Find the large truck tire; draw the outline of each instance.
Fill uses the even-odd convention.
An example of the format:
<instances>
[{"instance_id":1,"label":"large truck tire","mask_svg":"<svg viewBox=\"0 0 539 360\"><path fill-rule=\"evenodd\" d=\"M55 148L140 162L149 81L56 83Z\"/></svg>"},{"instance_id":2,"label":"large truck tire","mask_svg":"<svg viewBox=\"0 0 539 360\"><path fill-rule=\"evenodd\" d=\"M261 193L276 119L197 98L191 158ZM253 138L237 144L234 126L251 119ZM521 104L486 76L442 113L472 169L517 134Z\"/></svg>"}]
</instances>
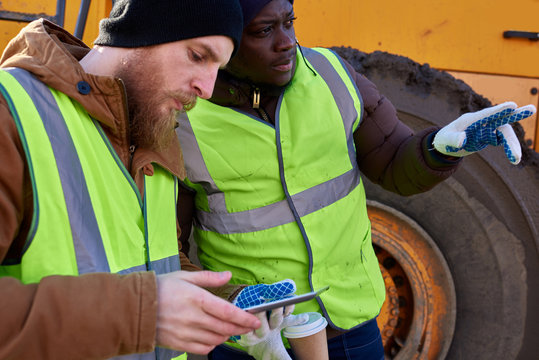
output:
<instances>
[{"instance_id":1,"label":"large truck tire","mask_svg":"<svg viewBox=\"0 0 539 360\"><path fill-rule=\"evenodd\" d=\"M517 166L511 165L500 148L489 147L466 158L455 175L427 193L406 197L390 193L364 179L373 229L373 240L384 276L388 296L379 320L388 359L533 359L539 352L539 160L539 155L529 148L524 149L522 163ZM351 48L335 47L335 51L376 84L379 89L397 108L400 119L415 131L430 126L444 126L465 112L476 111L491 105L489 101L477 94L467 85L448 74L414 62L405 57L379 52L367 54ZM521 127L516 124L515 129L524 145Z\"/></svg>"}]
</instances>

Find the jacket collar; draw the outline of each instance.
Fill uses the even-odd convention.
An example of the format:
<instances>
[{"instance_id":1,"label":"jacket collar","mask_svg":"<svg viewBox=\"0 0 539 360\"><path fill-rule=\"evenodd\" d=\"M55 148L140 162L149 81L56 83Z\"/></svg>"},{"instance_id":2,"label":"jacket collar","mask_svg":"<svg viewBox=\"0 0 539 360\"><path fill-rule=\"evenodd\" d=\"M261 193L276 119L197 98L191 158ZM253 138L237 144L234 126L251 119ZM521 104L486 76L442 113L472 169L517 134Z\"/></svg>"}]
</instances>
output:
<instances>
[{"instance_id":1,"label":"jacket collar","mask_svg":"<svg viewBox=\"0 0 539 360\"><path fill-rule=\"evenodd\" d=\"M79 62L90 50L84 43L53 23L41 18L29 24L11 41L0 59L0 67L16 67L24 69L30 72L47 85L69 96L81 104L91 116L103 125L112 143L122 147L129 147L128 133L129 125L124 85L121 80L110 76L98 76L86 73ZM129 169L134 174L150 162L157 162L180 178L186 177L179 143L175 137L173 142L167 149L157 152L141 149L142 158L137 159L134 163L135 169ZM91 91L87 94L81 93L76 85L81 82L85 82L90 85Z\"/></svg>"},{"instance_id":2,"label":"jacket collar","mask_svg":"<svg viewBox=\"0 0 539 360\"><path fill-rule=\"evenodd\" d=\"M220 70L218 74L217 79L212 96L210 99L211 102L222 106L242 108L248 107L252 107L254 91L259 91L261 99L264 101L271 100L276 100L288 86L278 87L270 87L258 84L254 84L247 79L240 79L232 75L225 70Z\"/></svg>"}]
</instances>

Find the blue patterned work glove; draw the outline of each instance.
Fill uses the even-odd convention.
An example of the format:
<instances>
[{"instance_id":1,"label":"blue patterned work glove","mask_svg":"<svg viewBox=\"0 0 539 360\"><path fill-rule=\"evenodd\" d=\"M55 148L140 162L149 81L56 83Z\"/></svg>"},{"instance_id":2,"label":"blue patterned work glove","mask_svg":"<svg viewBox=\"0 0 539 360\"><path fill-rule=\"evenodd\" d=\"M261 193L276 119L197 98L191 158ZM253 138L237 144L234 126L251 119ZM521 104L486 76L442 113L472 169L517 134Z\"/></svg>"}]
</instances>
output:
<instances>
[{"instance_id":1,"label":"blue patterned work glove","mask_svg":"<svg viewBox=\"0 0 539 360\"><path fill-rule=\"evenodd\" d=\"M254 314L261 320L261 327L244 335L231 337L231 339L244 347L249 354L258 360L291 360L282 341L281 330L286 327L304 323L309 320L308 314L292 315L294 305L273 309L269 315L265 312ZM245 308L289 297L295 294L296 288L295 281L287 279L270 285L264 284L249 286L243 289L234 300L233 304L241 308Z\"/></svg>"},{"instance_id":2,"label":"blue patterned work glove","mask_svg":"<svg viewBox=\"0 0 539 360\"><path fill-rule=\"evenodd\" d=\"M265 284L259 284L246 287L241 291L233 301L233 304L243 309L249 307L262 304L268 302L290 297L296 292L296 286L293 280L286 279L269 285Z\"/></svg>"},{"instance_id":3,"label":"blue patterned work glove","mask_svg":"<svg viewBox=\"0 0 539 360\"><path fill-rule=\"evenodd\" d=\"M510 124L532 116L537 111L533 104L518 108L514 102L506 102L499 105L487 108L477 112L464 114L440 130L439 130L434 139L433 144L436 150L449 156L462 157L483 149L488 145L496 146L503 145L505 153L510 162L516 165L520 162L522 154L520 144Z\"/></svg>"}]
</instances>

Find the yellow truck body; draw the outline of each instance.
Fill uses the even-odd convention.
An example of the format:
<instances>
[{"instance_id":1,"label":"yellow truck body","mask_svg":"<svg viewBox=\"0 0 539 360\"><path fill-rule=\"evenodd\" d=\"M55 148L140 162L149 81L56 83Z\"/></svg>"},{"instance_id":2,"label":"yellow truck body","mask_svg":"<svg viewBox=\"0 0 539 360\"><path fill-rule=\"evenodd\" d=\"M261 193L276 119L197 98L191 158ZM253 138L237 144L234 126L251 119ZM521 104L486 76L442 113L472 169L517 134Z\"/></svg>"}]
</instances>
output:
<instances>
[{"instance_id":1,"label":"yellow truck body","mask_svg":"<svg viewBox=\"0 0 539 360\"><path fill-rule=\"evenodd\" d=\"M460 0L448 1L410 0L406 1L302 0L295 3L297 37L301 44L307 46L349 46L368 53L377 50L404 55L420 63L427 63L434 68L444 70L467 83L477 92L495 103L511 100L521 104L539 104L539 42L524 38L504 38L504 32L513 30L539 33L539 0L519 0L510 4L502 0ZM58 0L37 1L19 0L5 0L0 3L0 49L4 49L10 39L28 22L5 19L27 19L44 17L59 23L58 19L65 19L63 25L69 32L74 32L80 9L81 0L65 0L65 12L59 15ZM109 14L113 0L92 0L90 4L83 39L90 47L97 36L99 20ZM539 152L539 129L537 116L522 121L529 145Z\"/></svg>"},{"instance_id":2,"label":"yellow truck body","mask_svg":"<svg viewBox=\"0 0 539 360\"><path fill-rule=\"evenodd\" d=\"M503 0L409 0L405 1L391 0L373 1L343 0L299 0L294 3L296 17L296 35L301 45L308 46L349 46L368 53L378 50L406 56L419 63L428 63L431 67L447 71L457 78L462 79L477 92L495 103L512 100L521 105L539 103L539 41L516 37L504 38L504 31L522 31L534 34L539 33L539 0L518 0L510 2ZM535 116L522 122L528 143L539 151L539 127Z\"/></svg>"},{"instance_id":3,"label":"yellow truck body","mask_svg":"<svg viewBox=\"0 0 539 360\"><path fill-rule=\"evenodd\" d=\"M52 0L1 0L0 5L0 53L4 49L8 42L31 20L43 17L63 26L67 30L74 33L81 6L81 0L66 0L62 1ZM92 0L89 7L83 39L84 42L90 46L97 36L99 20L109 15L112 5L112 0ZM65 4L62 11L61 3Z\"/></svg>"}]
</instances>

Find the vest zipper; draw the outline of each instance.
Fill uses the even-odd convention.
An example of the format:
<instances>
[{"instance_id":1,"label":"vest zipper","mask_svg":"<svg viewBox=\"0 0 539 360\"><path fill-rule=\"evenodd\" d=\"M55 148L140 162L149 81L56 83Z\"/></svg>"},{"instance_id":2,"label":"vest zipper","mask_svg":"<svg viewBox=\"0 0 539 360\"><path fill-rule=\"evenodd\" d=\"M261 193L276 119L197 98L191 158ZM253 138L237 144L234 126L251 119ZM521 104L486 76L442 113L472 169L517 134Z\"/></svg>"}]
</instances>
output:
<instances>
[{"instance_id":1,"label":"vest zipper","mask_svg":"<svg viewBox=\"0 0 539 360\"><path fill-rule=\"evenodd\" d=\"M136 147L135 145L130 145L129 148L129 171L131 171L132 167L133 160L134 154Z\"/></svg>"},{"instance_id":2,"label":"vest zipper","mask_svg":"<svg viewBox=\"0 0 539 360\"><path fill-rule=\"evenodd\" d=\"M253 91L253 101L252 108L257 111L258 115L266 122L272 124L273 124L272 120L267 112L264 108L260 106L260 89L256 87Z\"/></svg>"},{"instance_id":3,"label":"vest zipper","mask_svg":"<svg viewBox=\"0 0 539 360\"><path fill-rule=\"evenodd\" d=\"M260 109L256 109L258 113L264 121L268 123L273 124L273 123L270 118L266 111L262 108L258 108Z\"/></svg>"},{"instance_id":4,"label":"vest zipper","mask_svg":"<svg viewBox=\"0 0 539 360\"><path fill-rule=\"evenodd\" d=\"M260 105L260 92L259 88L255 88L253 92L253 106L252 104L253 109L259 109Z\"/></svg>"}]
</instances>

